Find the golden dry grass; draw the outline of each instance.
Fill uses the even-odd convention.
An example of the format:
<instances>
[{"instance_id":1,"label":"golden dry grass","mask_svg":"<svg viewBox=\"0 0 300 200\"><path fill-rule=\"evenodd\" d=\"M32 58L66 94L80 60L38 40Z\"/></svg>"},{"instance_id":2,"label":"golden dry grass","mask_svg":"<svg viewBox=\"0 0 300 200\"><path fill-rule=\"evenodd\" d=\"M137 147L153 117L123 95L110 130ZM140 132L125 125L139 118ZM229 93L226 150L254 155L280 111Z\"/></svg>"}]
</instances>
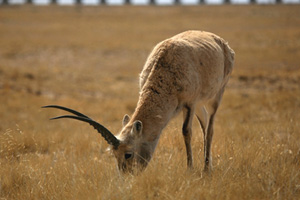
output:
<instances>
[{"instance_id":1,"label":"golden dry grass","mask_svg":"<svg viewBox=\"0 0 300 200\"><path fill-rule=\"evenodd\" d=\"M300 6L283 6L233 6L133 7L129 6L119 7L52 7L18 6L0 8L0 199L300 199L300 123ZM83 123L70 121L48 121L48 118L64 113L56 110L41 110L41 106L49 104L65 105L83 112L104 124L114 132L118 132L124 114L133 112L138 96L138 75L148 54L156 43L166 38L188 29L198 29L213 32L228 40L236 55L235 68L217 115L212 152L214 170L210 176L202 172L203 165L202 136L198 125L195 120L193 148L196 168L192 171L186 170L185 150L181 133L181 115L173 120L164 131L149 167L139 176L118 176L114 158L105 151L107 144L92 128Z\"/></svg>"}]
</instances>

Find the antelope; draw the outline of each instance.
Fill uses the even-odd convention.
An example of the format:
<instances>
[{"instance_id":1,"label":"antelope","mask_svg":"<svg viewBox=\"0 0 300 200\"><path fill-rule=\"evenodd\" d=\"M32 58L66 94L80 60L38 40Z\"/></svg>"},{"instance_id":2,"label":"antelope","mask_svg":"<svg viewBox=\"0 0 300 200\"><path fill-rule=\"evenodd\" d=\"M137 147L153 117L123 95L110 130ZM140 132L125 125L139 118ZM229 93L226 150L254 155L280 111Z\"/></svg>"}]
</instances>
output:
<instances>
[{"instance_id":1,"label":"antelope","mask_svg":"<svg viewBox=\"0 0 300 200\"><path fill-rule=\"evenodd\" d=\"M212 167L211 156L211 145L214 131L213 127L216 112L220 104L223 93L233 68L234 58L235 54L226 41L218 36L212 33L201 31L186 31L163 41L156 45L148 57L141 73L139 82L140 90L138 102L132 117L125 115L122 122L123 127L117 136L113 134L106 128L87 116L74 110L65 107L54 105L44 106L44 108L55 108L67 111L75 115L64 115L50 119L70 118L86 122L93 126L104 138L110 146L110 148L116 158L119 170L123 172L132 172L137 168L144 170L151 159L163 129L173 117L181 111L183 112L183 119L182 132L186 148L187 162L188 168L193 168L193 160L191 144L192 138L192 120L195 115L203 132L204 144L204 171L210 171Z\"/></svg>"}]
</instances>

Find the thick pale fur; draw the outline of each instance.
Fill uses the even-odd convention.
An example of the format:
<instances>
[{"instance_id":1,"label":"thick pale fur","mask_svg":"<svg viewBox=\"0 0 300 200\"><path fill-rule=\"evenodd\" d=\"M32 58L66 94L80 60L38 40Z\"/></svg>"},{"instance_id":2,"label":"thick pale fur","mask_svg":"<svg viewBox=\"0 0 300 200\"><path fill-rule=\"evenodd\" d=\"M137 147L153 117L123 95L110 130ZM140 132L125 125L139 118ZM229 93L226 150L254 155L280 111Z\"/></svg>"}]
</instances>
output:
<instances>
[{"instance_id":1,"label":"thick pale fur","mask_svg":"<svg viewBox=\"0 0 300 200\"><path fill-rule=\"evenodd\" d=\"M123 128L117 137L121 141L121 145L114 152L119 164L119 168L123 170L132 170L133 166L137 165L145 167L151 158L163 129L167 124L178 112L183 111L184 122L182 130L186 146L187 154L187 162L189 167L193 167L192 150L191 152L192 119L195 114L202 128L204 136L205 168L208 171L211 167L210 149L213 132L213 122L215 114L220 102L226 84L233 69L234 55L234 51L229 47L228 43L216 35L208 32L198 31L187 31L165 40L157 44L149 56L140 75L140 94L137 106L131 118L125 116L123 120ZM128 158L123 158L126 153Z\"/></svg>"}]
</instances>

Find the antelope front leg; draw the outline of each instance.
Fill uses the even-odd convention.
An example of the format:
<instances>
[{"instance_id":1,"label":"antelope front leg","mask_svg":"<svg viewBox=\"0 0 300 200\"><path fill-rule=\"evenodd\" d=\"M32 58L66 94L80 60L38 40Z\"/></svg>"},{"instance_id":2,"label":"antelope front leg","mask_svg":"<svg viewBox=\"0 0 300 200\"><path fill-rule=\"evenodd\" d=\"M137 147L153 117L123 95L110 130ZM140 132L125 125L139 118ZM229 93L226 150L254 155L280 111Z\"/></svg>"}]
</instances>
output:
<instances>
[{"instance_id":1,"label":"antelope front leg","mask_svg":"<svg viewBox=\"0 0 300 200\"><path fill-rule=\"evenodd\" d=\"M193 160L191 144L192 132L192 120L194 113L194 108L192 108L188 106L186 106L183 110L184 123L183 124L182 131L184 138L186 148L187 158L187 165L189 168L193 168Z\"/></svg>"}]
</instances>

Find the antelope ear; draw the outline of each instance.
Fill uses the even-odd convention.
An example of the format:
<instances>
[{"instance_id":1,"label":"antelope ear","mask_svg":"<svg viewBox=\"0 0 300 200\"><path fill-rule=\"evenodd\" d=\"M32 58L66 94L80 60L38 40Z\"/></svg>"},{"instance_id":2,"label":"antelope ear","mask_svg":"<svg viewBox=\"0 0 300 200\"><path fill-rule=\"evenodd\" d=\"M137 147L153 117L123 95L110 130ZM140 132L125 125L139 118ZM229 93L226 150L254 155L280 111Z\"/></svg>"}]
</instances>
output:
<instances>
[{"instance_id":1,"label":"antelope ear","mask_svg":"<svg viewBox=\"0 0 300 200\"><path fill-rule=\"evenodd\" d=\"M132 132L133 134L137 136L140 136L142 132L143 126L142 122L138 120L137 120L133 123Z\"/></svg>"},{"instance_id":2,"label":"antelope ear","mask_svg":"<svg viewBox=\"0 0 300 200\"><path fill-rule=\"evenodd\" d=\"M130 119L129 115L125 114L123 118L122 125L123 127L127 125L127 124L130 120Z\"/></svg>"},{"instance_id":3,"label":"antelope ear","mask_svg":"<svg viewBox=\"0 0 300 200\"><path fill-rule=\"evenodd\" d=\"M112 150L112 147L110 146L108 146L105 151L105 152L109 152L109 154Z\"/></svg>"},{"instance_id":4,"label":"antelope ear","mask_svg":"<svg viewBox=\"0 0 300 200\"><path fill-rule=\"evenodd\" d=\"M113 155L113 146L109 145L110 146L106 148L105 152L111 154L109 155Z\"/></svg>"}]
</instances>

